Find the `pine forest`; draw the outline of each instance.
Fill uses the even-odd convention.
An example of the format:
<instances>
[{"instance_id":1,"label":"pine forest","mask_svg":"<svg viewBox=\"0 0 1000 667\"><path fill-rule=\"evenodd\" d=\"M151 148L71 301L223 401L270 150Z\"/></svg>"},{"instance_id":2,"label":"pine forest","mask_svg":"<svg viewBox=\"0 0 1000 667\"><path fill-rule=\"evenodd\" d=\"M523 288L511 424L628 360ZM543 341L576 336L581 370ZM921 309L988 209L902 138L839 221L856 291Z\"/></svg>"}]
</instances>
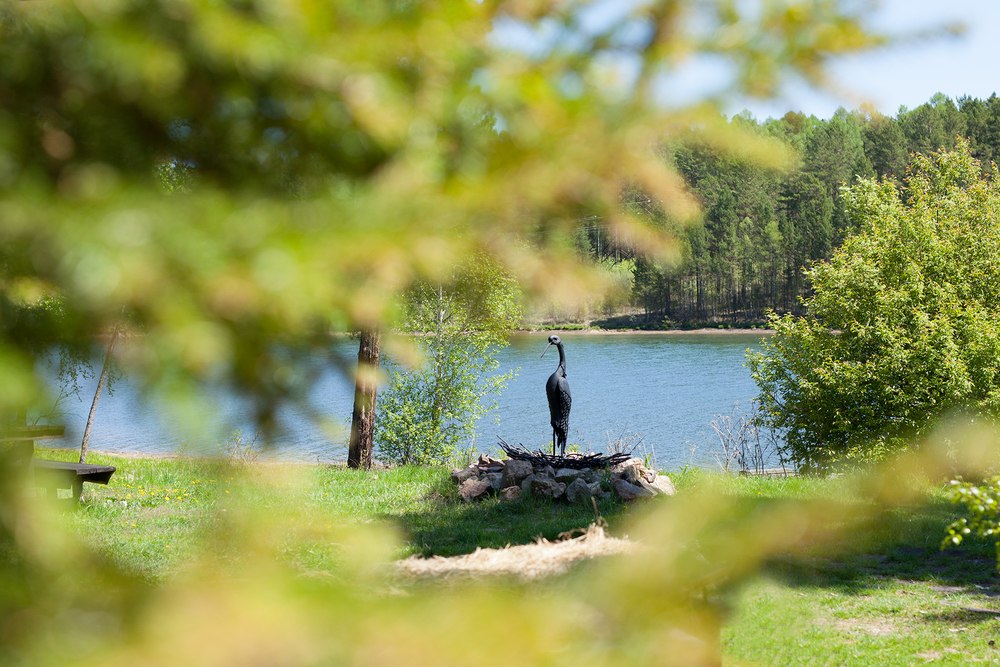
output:
<instances>
[{"instance_id":1,"label":"pine forest","mask_svg":"<svg viewBox=\"0 0 1000 667\"><path fill-rule=\"evenodd\" d=\"M678 241L672 261L655 262L635 254L600 222L580 227L580 249L618 273L631 272L630 302L632 309L627 325L654 328L711 324L736 326L764 323L768 312L803 314L800 298L810 290L802 271L815 261L825 259L853 231L840 203L841 190L860 177L904 181L912 156L953 148L960 136L969 140L973 155L986 167L1000 155L1000 99L995 94L986 100L963 97L955 101L940 93L916 109L901 108L895 116L885 116L868 107L850 111L841 108L828 121L790 111L782 118L759 121L746 111L726 121L783 144L794 156L791 168L770 170L704 143L696 131L663 143L663 158L673 163L701 204L701 212L694 222L677 223L641 191L626 189L622 200L627 209L675 231ZM606 308L607 324L624 325L612 310Z\"/></svg>"}]
</instances>

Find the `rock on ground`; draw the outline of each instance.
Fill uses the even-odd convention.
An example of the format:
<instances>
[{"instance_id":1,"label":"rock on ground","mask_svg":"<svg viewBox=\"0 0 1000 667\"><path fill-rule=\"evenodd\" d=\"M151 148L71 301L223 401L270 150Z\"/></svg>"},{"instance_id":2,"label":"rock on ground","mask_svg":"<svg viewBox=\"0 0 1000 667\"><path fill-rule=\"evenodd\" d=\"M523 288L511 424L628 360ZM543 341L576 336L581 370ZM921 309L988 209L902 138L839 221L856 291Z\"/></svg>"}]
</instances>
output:
<instances>
[{"instance_id":1,"label":"rock on ground","mask_svg":"<svg viewBox=\"0 0 1000 667\"><path fill-rule=\"evenodd\" d=\"M615 494L620 498L624 500L634 500L640 498L653 497L655 494L651 491L622 479L615 479L612 483Z\"/></svg>"},{"instance_id":2,"label":"rock on ground","mask_svg":"<svg viewBox=\"0 0 1000 667\"><path fill-rule=\"evenodd\" d=\"M568 502L572 503L585 502L589 501L592 495L591 490L589 486L584 479L578 477L571 482L566 488L564 493Z\"/></svg>"},{"instance_id":3,"label":"rock on ground","mask_svg":"<svg viewBox=\"0 0 1000 667\"><path fill-rule=\"evenodd\" d=\"M483 475L481 479L489 482L491 486L492 491L497 492L501 489L501 485L502 473L498 472L491 472Z\"/></svg>"},{"instance_id":4,"label":"rock on ground","mask_svg":"<svg viewBox=\"0 0 1000 667\"><path fill-rule=\"evenodd\" d=\"M623 476L625 468L632 466L640 467L643 466L643 460L635 457L633 457L611 467L611 472L618 476Z\"/></svg>"},{"instance_id":5,"label":"rock on ground","mask_svg":"<svg viewBox=\"0 0 1000 667\"><path fill-rule=\"evenodd\" d=\"M531 491L533 496L555 500L563 496L566 488L565 484L546 477L536 477L531 484Z\"/></svg>"},{"instance_id":6,"label":"rock on ground","mask_svg":"<svg viewBox=\"0 0 1000 667\"><path fill-rule=\"evenodd\" d=\"M483 498L494 490L490 481L485 479L480 479L470 478L463 483L459 489L460 496L466 501L472 502Z\"/></svg>"},{"instance_id":7,"label":"rock on ground","mask_svg":"<svg viewBox=\"0 0 1000 667\"><path fill-rule=\"evenodd\" d=\"M501 486L503 488L514 486L519 486L523 480L533 473L531 462L520 460L510 459L505 462L502 475Z\"/></svg>"},{"instance_id":8,"label":"rock on ground","mask_svg":"<svg viewBox=\"0 0 1000 667\"><path fill-rule=\"evenodd\" d=\"M509 486L502 489L501 494L502 499L506 501L514 501L519 500L522 494L522 490L520 486Z\"/></svg>"},{"instance_id":9,"label":"rock on ground","mask_svg":"<svg viewBox=\"0 0 1000 667\"><path fill-rule=\"evenodd\" d=\"M478 470L474 467L467 468L451 470L451 480L455 483L460 485L470 478L478 476Z\"/></svg>"},{"instance_id":10,"label":"rock on ground","mask_svg":"<svg viewBox=\"0 0 1000 667\"><path fill-rule=\"evenodd\" d=\"M658 495L663 495L672 496L676 494L676 490L669 477L662 475L658 475L649 485Z\"/></svg>"},{"instance_id":11,"label":"rock on ground","mask_svg":"<svg viewBox=\"0 0 1000 667\"><path fill-rule=\"evenodd\" d=\"M638 484L639 480L642 479L642 472L644 469L640 463L633 463L623 467L621 474L621 478L633 484Z\"/></svg>"},{"instance_id":12,"label":"rock on ground","mask_svg":"<svg viewBox=\"0 0 1000 667\"><path fill-rule=\"evenodd\" d=\"M531 485L536 478L535 474L531 474L526 477L521 483L520 487L523 495L530 495L531 491Z\"/></svg>"},{"instance_id":13,"label":"rock on ground","mask_svg":"<svg viewBox=\"0 0 1000 667\"><path fill-rule=\"evenodd\" d=\"M575 480L583 476L584 473L582 471L570 468L564 468L557 470L554 477L557 481L570 484Z\"/></svg>"},{"instance_id":14,"label":"rock on ground","mask_svg":"<svg viewBox=\"0 0 1000 667\"><path fill-rule=\"evenodd\" d=\"M459 494L467 501L479 500L491 493L499 493L505 489L519 489L503 495L507 501L526 495L531 495L555 500L564 497L570 502L578 502L590 497L608 498L613 494L625 500L662 495L675 496L676 490L669 478L645 467L643 460L633 457L607 470L563 468L555 470L549 465L532 466L530 462L516 459L500 460L482 454L477 461L464 469L456 469L451 472L451 480L459 485ZM609 480L612 484L612 492L606 491L601 485Z\"/></svg>"}]
</instances>

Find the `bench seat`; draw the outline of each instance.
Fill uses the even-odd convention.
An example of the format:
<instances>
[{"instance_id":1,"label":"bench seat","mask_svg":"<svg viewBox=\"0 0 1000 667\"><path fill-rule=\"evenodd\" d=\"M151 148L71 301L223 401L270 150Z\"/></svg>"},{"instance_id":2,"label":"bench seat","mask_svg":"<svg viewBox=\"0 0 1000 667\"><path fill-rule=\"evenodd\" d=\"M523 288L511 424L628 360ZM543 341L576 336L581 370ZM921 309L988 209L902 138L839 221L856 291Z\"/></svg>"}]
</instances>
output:
<instances>
[{"instance_id":1,"label":"bench seat","mask_svg":"<svg viewBox=\"0 0 1000 667\"><path fill-rule=\"evenodd\" d=\"M78 500L82 491L82 486L84 482L108 484L116 468L112 466L34 459L32 463L34 470L35 485L47 489L71 488L74 498Z\"/></svg>"}]
</instances>

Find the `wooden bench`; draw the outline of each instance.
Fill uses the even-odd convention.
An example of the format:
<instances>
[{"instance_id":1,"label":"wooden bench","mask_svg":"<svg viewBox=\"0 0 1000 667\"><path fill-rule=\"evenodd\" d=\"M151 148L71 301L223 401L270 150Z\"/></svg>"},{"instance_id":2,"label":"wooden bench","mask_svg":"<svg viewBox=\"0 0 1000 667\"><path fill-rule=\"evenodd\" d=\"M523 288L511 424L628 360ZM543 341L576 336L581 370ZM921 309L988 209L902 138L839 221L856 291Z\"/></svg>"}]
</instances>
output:
<instances>
[{"instance_id":1,"label":"wooden bench","mask_svg":"<svg viewBox=\"0 0 1000 667\"><path fill-rule=\"evenodd\" d=\"M82 492L83 482L97 483L107 485L116 468L112 466L34 459L33 464L35 486L46 491L50 489L56 494L58 489L70 488L74 499L78 500Z\"/></svg>"},{"instance_id":2,"label":"wooden bench","mask_svg":"<svg viewBox=\"0 0 1000 667\"><path fill-rule=\"evenodd\" d=\"M33 485L47 494L51 488L54 496L58 496L58 489L70 489L73 500L79 500L84 482L108 484L116 468L112 466L34 459L33 458L33 440L56 438L64 436L64 426L8 426L0 428L0 441L20 441L20 446L13 447L7 458L12 464L29 465L33 471ZM30 449L25 441L32 441Z\"/></svg>"}]
</instances>

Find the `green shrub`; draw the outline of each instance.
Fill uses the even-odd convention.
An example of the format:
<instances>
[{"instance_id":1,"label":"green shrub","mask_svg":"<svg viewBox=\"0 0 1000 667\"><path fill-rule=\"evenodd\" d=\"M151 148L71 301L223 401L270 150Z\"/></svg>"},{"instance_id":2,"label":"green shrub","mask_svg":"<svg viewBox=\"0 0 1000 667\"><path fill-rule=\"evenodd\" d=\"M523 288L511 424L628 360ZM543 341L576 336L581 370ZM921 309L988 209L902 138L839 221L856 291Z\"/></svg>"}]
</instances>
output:
<instances>
[{"instance_id":1,"label":"green shrub","mask_svg":"<svg viewBox=\"0 0 1000 667\"><path fill-rule=\"evenodd\" d=\"M1000 304L1000 188L995 165L984 177L963 140L955 151L916 158L902 193L894 181L863 180L843 191L848 213L858 229L827 261L816 264L808 273L815 292L806 302L809 317L773 316L769 323L776 331L748 361L768 425L786 432L786 453L801 468L821 468L839 460L880 460L926 434L943 415L957 413L969 418L996 416L1000 407L1000 321L995 317Z\"/></svg>"},{"instance_id":2,"label":"green shrub","mask_svg":"<svg viewBox=\"0 0 1000 667\"><path fill-rule=\"evenodd\" d=\"M499 365L496 355L520 320L519 288L514 280L497 265L483 257L456 271L453 281L448 286L419 284L406 295L407 327L424 354L424 362L413 370L396 366L390 376L390 388L378 399L375 433L379 456L383 461L400 464L441 464L449 462L461 447L473 439L475 422L495 404L495 398L513 376L513 371L493 376Z\"/></svg>"}]
</instances>

